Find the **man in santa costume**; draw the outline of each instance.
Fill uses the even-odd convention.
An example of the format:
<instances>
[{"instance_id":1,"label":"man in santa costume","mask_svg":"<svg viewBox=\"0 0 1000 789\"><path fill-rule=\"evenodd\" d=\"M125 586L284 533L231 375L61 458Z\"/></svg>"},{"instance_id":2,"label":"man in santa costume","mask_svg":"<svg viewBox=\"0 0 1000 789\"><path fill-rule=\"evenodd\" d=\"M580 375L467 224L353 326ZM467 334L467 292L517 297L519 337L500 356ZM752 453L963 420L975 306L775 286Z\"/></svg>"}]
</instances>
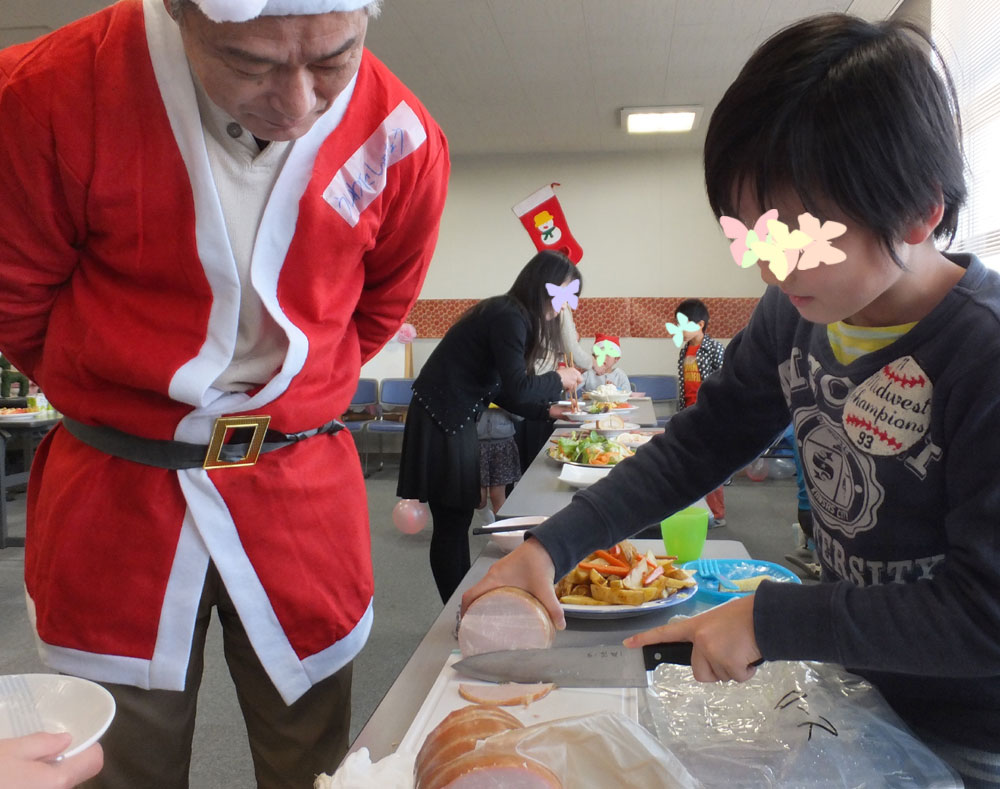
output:
<instances>
[{"instance_id":1,"label":"man in santa costume","mask_svg":"<svg viewBox=\"0 0 1000 789\"><path fill-rule=\"evenodd\" d=\"M244 710L259 786L310 786L315 774L333 770L347 749L351 666L371 630L373 586L365 490L352 437L338 422L356 388L360 366L394 335L417 297L435 244L449 170L445 136L421 104L363 45L369 18L379 7L367 0L126 0L35 41L0 53L0 350L39 385L66 420L46 437L36 456L29 490L25 566L28 605L47 666L104 683L117 699L118 713L103 741L107 760L96 786L185 787L205 636L213 607L223 626L226 657Z\"/></svg>"}]
</instances>

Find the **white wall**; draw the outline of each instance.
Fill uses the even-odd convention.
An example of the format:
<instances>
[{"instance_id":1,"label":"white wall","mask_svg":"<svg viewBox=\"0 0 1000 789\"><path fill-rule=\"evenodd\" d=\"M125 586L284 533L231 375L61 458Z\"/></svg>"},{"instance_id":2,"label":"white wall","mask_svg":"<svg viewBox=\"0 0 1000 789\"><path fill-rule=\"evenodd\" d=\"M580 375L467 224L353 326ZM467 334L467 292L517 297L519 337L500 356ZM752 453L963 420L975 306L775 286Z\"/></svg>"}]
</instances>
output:
<instances>
[{"instance_id":1,"label":"white wall","mask_svg":"<svg viewBox=\"0 0 1000 789\"><path fill-rule=\"evenodd\" d=\"M511 210L511 206L548 182L560 182L556 192L574 235L585 251L580 267L585 281L584 296L690 296L757 297L764 291L756 272L739 270L728 255L727 242L709 208L703 185L700 151L647 154L609 154L459 158L453 161L453 170L437 248L421 298L460 298L483 297L506 291L516 275L535 251L529 236Z\"/></svg>"},{"instance_id":2,"label":"white wall","mask_svg":"<svg viewBox=\"0 0 1000 789\"><path fill-rule=\"evenodd\" d=\"M536 249L510 207L546 183L560 182L556 191L572 232L585 251L580 267L584 280L584 297L760 297L764 287L755 270L739 270L728 253L728 243L710 209L704 190L700 151L647 154L606 154L473 157L455 159L438 245L421 295L421 299L481 298L505 292ZM622 369L629 373L676 373L677 348L667 339L623 338ZM437 341L418 339L414 345L414 367L418 371Z\"/></svg>"}]
</instances>

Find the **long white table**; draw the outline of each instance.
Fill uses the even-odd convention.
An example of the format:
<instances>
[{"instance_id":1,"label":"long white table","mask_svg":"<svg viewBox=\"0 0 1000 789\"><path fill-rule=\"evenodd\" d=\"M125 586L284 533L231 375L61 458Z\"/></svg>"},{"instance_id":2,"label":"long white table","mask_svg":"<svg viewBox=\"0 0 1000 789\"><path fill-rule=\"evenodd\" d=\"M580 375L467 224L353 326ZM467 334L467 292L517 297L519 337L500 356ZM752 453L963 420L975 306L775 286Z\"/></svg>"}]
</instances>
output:
<instances>
[{"instance_id":1,"label":"long white table","mask_svg":"<svg viewBox=\"0 0 1000 789\"><path fill-rule=\"evenodd\" d=\"M513 489L498 513L501 518L543 515L551 516L569 504L577 489L558 479L562 465L548 457L547 453L552 444L547 442L541 449ZM553 434L553 438L573 432L568 428L557 428Z\"/></svg>"},{"instance_id":2,"label":"long white table","mask_svg":"<svg viewBox=\"0 0 1000 789\"><path fill-rule=\"evenodd\" d=\"M0 550L9 547L23 547L25 538L8 536L7 509L7 498L8 488L18 485L27 484L35 448L45 434L62 419L60 415L53 411L43 411L29 417L22 415L0 416ZM10 443L16 438L21 441L22 471L10 474L6 473L6 456Z\"/></svg>"},{"instance_id":3,"label":"long white table","mask_svg":"<svg viewBox=\"0 0 1000 789\"><path fill-rule=\"evenodd\" d=\"M392 753L407 731L450 654L458 646L454 633L461 595L483 577L490 565L503 554L491 541L475 561L466 576L352 744L351 751L367 747L373 761ZM556 646L620 643L629 634L660 625L678 614L691 615L712 607L715 603L706 603L697 596L683 603L637 617L622 619L581 619L567 618L567 628L556 635ZM749 558L748 553L741 542L730 540L708 540L702 555L708 558Z\"/></svg>"}]
</instances>

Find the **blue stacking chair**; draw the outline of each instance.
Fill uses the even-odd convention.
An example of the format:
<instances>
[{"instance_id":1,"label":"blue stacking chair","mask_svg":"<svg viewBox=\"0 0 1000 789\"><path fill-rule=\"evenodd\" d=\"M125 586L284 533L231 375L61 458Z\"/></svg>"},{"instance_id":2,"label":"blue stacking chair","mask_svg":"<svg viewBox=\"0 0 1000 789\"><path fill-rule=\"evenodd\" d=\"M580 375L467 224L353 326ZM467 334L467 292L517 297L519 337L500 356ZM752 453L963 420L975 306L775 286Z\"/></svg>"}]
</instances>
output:
<instances>
[{"instance_id":1,"label":"blue stacking chair","mask_svg":"<svg viewBox=\"0 0 1000 789\"><path fill-rule=\"evenodd\" d=\"M413 378L387 378L382 380L379 389L377 409L378 413L377 418L365 423L364 430L369 433L375 432L378 437L379 466L374 472L368 472L369 443L365 441L364 471L365 477L380 470L384 467L383 436L387 433L402 433L405 428L405 417L412 398L412 388Z\"/></svg>"},{"instance_id":2,"label":"blue stacking chair","mask_svg":"<svg viewBox=\"0 0 1000 789\"><path fill-rule=\"evenodd\" d=\"M342 420L346 426L351 432L360 436L360 440L364 440L364 426L377 417L378 393L378 381L374 378L360 378L357 389L351 400L349 410L343 415Z\"/></svg>"},{"instance_id":3,"label":"blue stacking chair","mask_svg":"<svg viewBox=\"0 0 1000 789\"><path fill-rule=\"evenodd\" d=\"M656 404L669 404L675 411L678 394L678 386L676 376L661 374L654 374L650 375L628 375L633 391L641 391L651 398L655 409ZM657 424L662 427L669 421L670 415L657 415Z\"/></svg>"}]
</instances>

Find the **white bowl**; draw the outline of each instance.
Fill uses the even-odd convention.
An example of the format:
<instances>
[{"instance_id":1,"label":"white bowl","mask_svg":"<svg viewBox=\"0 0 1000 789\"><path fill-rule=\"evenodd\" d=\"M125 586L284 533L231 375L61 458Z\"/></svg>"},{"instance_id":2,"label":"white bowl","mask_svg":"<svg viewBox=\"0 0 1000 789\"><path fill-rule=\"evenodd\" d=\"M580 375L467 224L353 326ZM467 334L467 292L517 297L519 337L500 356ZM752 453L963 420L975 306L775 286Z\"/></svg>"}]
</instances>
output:
<instances>
[{"instance_id":1,"label":"white bowl","mask_svg":"<svg viewBox=\"0 0 1000 789\"><path fill-rule=\"evenodd\" d=\"M0 739L12 737L18 732L13 726L18 720L18 713L23 713L25 704L34 707L42 730L50 732L68 732L73 736L70 745L60 756L67 758L75 755L95 742L101 737L113 719L116 708L114 699L106 689L91 681L71 676L48 674L26 674L5 677L6 682L0 685ZM24 688L24 697L19 689Z\"/></svg>"},{"instance_id":2,"label":"white bowl","mask_svg":"<svg viewBox=\"0 0 1000 789\"><path fill-rule=\"evenodd\" d=\"M525 529L514 531L505 531L490 535L490 539L505 553L512 551L524 541ZM544 522L548 516L522 516L524 517L509 518L497 521L495 526L507 527L521 525L527 528Z\"/></svg>"},{"instance_id":3,"label":"white bowl","mask_svg":"<svg viewBox=\"0 0 1000 789\"><path fill-rule=\"evenodd\" d=\"M589 467L567 464L566 463L562 469L558 479L573 487L580 488L585 488L607 476L614 466L600 467Z\"/></svg>"}]
</instances>

